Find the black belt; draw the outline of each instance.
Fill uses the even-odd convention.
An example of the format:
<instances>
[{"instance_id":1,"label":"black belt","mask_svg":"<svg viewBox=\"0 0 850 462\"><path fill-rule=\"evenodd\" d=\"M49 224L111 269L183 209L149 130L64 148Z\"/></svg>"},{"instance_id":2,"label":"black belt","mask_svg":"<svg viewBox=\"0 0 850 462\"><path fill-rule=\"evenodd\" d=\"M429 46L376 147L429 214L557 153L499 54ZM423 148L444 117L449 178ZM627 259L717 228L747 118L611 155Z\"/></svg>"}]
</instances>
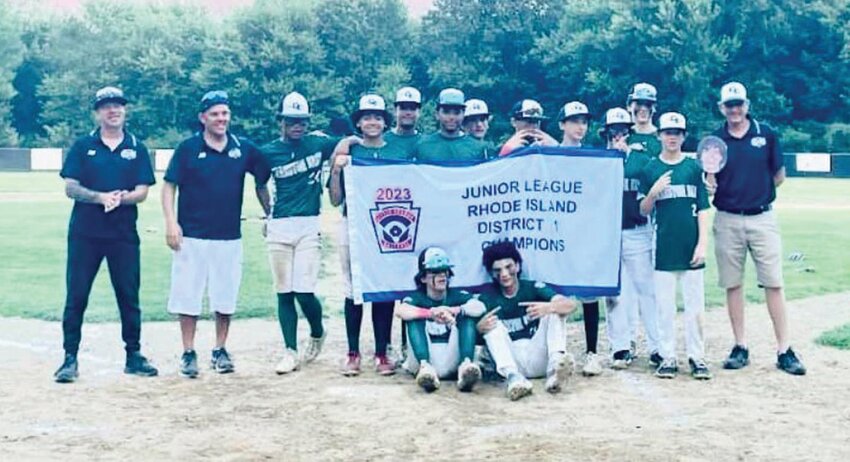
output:
<instances>
[{"instance_id":1,"label":"black belt","mask_svg":"<svg viewBox=\"0 0 850 462\"><path fill-rule=\"evenodd\" d=\"M728 213L738 215L747 216L751 216L758 215L765 212L772 210L772 204L768 204L763 206L755 208L747 209L724 209L718 208L718 210Z\"/></svg>"}]
</instances>

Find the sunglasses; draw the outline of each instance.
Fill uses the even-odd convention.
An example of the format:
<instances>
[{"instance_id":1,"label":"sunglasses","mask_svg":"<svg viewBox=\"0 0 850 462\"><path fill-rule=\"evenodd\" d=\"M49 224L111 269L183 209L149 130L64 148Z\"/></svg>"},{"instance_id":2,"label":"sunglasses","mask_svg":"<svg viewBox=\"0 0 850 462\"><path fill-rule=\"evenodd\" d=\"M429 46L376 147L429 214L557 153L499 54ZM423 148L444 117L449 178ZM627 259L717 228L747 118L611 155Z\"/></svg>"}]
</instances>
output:
<instances>
[{"instance_id":1,"label":"sunglasses","mask_svg":"<svg viewBox=\"0 0 850 462\"><path fill-rule=\"evenodd\" d=\"M744 102L745 101L737 100L735 101L730 101L723 103L723 106L727 108L734 108L743 106Z\"/></svg>"}]
</instances>

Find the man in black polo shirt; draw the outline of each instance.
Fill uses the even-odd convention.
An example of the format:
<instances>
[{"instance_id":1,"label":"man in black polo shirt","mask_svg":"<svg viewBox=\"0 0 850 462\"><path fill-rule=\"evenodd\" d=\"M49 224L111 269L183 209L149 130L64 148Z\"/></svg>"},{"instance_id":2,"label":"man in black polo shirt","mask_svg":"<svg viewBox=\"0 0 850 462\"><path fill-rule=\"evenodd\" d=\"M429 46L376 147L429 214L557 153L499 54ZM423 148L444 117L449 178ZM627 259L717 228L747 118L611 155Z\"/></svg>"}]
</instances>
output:
<instances>
[{"instance_id":1,"label":"man in black polo shirt","mask_svg":"<svg viewBox=\"0 0 850 462\"><path fill-rule=\"evenodd\" d=\"M771 205L776 196L776 189L785 179L783 159L778 139L773 130L748 115L749 103L745 87L736 81L722 86L719 107L727 122L714 133L726 142L728 158L725 168L716 175L716 185L708 184L709 191L715 191L713 203L717 210L714 222L715 250L718 267L719 284L726 292L728 310L736 344L724 364L725 369L741 369L749 363L744 328L744 299L743 284L744 266L748 250L755 263L759 285L763 287L777 342L777 367L791 374L804 375L806 370L790 347L783 290L781 239L777 222Z\"/></svg>"},{"instance_id":2,"label":"man in black polo shirt","mask_svg":"<svg viewBox=\"0 0 850 462\"><path fill-rule=\"evenodd\" d=\"M125 373L143 376L155 376L159 372L140 353L141 314L139 304L140 272L140 246L136 228L137 204L145 200L150 186L155 182L148 150L136 137L124 130L127 100L120 89L106 86L95 94L94 108L100 128L77 140L69 151L60 174L66 180L65 194L75 201L69 224L66 283L67 290L63 321L65 360L54 376L57 382L64 383L74 382L78 375L77 355L81 338L82 322L92 285L103 259L107 260L111 280L119 308L126 353Z\"/></svg>"},{"instance_id":3,"label":"man in black polo shirt","mask_svg":"<svg viewBox=\"0 0 850 462\"><path fill-rule=\"evenodd\" d=\"M270 200L266 184L270 177L270 168L260 150L248 140L229 133L230 114L228 96L224 91L210 91L201 100L199 119L204 127L203 131L182 142L175 151L166 172L162 196L162 204L165 217L167 245L174 251L168 311L179 315L184 351L181 360L181 374L192 379L199 374L194 342L197 319L201 312L203 296L207 292L210 310L216 313L216 341L210 366L219 373L233 372L234 366L225 347L231 316L235 311L241 278L242 254L240 225L245 175L250 172L255 178L257 197L266 214L270 213ZM174 198L179 189L178 209L175 215Z\"/></svg>"}]
</instances>

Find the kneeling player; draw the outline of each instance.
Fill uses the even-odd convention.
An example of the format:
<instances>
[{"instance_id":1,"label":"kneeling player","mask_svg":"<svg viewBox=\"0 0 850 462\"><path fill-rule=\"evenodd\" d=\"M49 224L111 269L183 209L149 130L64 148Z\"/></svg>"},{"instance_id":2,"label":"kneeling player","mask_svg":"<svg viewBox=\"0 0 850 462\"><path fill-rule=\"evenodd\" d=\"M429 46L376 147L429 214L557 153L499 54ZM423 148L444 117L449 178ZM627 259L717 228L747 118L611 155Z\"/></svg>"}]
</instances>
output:
<instances>
[{"instance_id":1,"label":"kneeling player","mask_svg":"<svg viewBox=\"0 0 850 462\"><path fill-rule=\"evenodd\" d=\"M416 383L429 393L439 388L441 379L457 374L458 378L457 385L460 391L469 392L481 377L481 370L473 361L476 336L476 323L484 311L484 306L468 292L449 288L449 279L453 275L448 257L444 250L436 247L428 247L420 253L418 261L419 270L415 278L417 290L414 294L405 298L396 310L396 315L406 322L410 349L405 367L416 374Z\"/></svg>"},{"instance_id":2,"label":"kneeling player","mask_svg":"<svg viewBox=\"0 0 850 462\"><path fill-rule=\"evenodd\" d=\"M513 401L532 393L532 384L527 378L546 377L545 389L551 393L558 393L574 369L574 359L566 350L566 336L565 317L577 308L576 302L556 293L543 283L520 279L522 258L512 241L505 241L491 245L484 250L482 263L494 282L491 288L479 297L489 312L478 322L478 330L483 336L498 373L507 378L507 395Z\"/></svg>"}]
</instances>

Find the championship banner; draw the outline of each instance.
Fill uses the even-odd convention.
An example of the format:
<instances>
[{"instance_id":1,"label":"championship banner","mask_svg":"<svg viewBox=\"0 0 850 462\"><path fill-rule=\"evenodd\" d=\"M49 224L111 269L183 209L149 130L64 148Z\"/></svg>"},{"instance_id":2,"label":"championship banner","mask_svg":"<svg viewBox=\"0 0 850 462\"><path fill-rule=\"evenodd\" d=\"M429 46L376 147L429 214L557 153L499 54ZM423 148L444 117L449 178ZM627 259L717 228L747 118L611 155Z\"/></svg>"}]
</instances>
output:
<instances>
[{"instance_id":1,"label":"championship banner","mask_svg":"<svg viewBox=\"0 0 850 462\"><path fill-rule=\"evenodd\" d=\"M546 282L559 293L584 297L618 295L619 291L623 181L623 153L611 150L546 147L529 147L510 156L482 162L413 163L401 161L353 159L344 174L353 289L356 303L397 300L416 289L414 278L417 272L419 252L430 246L439 246L446 250L454 267L451 287L477 291L492 281L481 265L482 248L496 241L513 240L523 257L522 278Z\"/></svg>"}]
</instances>

